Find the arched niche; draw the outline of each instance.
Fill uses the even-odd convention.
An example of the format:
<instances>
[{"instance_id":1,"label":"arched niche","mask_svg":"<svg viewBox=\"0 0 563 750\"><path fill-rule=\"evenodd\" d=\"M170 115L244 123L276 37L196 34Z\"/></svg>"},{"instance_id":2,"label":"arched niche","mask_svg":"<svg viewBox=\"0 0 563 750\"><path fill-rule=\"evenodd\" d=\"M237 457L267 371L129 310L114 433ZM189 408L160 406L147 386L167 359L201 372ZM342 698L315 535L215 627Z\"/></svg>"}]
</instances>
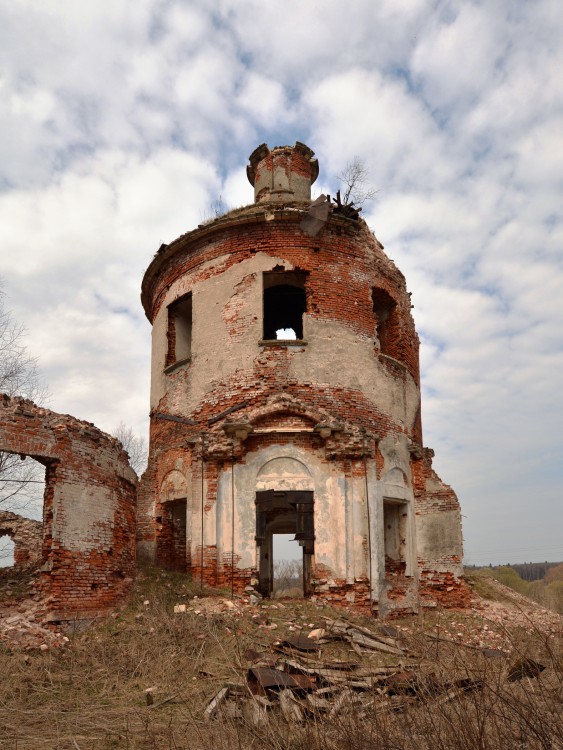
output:
<instances>
[{"instance_id":1,"label":"arched niche","mask_svg":"<svg viewBox=\"0 0 563 750\"><path fill-rule=\"evenodd\" d=\"M167 502L179 499L187 499L187 480L183 473L178 470L172 470L166 474L161 483L160 494L161 502Z\"/></svg>"},{"instance_id":2,"label":"arched niche","mask_svg":"<svg viewBox=\"0 0 563 750\"><path fill-rule=\"evenodd\" d=\"M269 459L260 469L257 476L256 489L258 491L270 490L289 491L314 491L314 483L309 468L302 462L297 459L285 456Z\"/></svg>"},{"instance_id":3,"label":"arched niche","mask_svg":"<svg viewBox=\"0 0 563 750\"><path fill-rule=\"evenodd\" d=\"M383 479L383 497L393 498L401 500L407 500L409 497L409 493L408 482L405 473L399 467L394 467L386 473Z\"/></svg>"},{"instance_id":4,"label":"arched niche","mask_svg":"<svg viewBox=\"0 0 563 750\"><path fill-rule=\"evenodd\" d=\"M171 470L162 481L160 489L161 514L160 519L160 531L157 546L158 550L157 555L162 564L171 569L181 572L186 572L188 565L188 529L190 520L188 516L188 483L183 473L177 470Z\"/></svg>"}]
</instances>

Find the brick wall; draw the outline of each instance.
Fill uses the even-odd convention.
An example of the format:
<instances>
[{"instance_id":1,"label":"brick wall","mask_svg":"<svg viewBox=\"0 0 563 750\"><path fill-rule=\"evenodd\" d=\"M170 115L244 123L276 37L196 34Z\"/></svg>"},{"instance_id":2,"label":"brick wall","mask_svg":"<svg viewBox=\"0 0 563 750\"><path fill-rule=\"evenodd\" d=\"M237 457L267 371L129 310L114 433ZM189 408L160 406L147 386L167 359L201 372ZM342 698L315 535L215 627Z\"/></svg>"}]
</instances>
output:
<instances>
[{"instance_id":1,"label":"brick wall","mask_svg":"<svg viewBox=\"0 0 563 750\"><path fill-rule=\"evenodd\" d=\"M204 513L207 519L215 507L221 462L231 459L244 464L247 453L285 444L319 453L327 463L347 458L375 459L378 480L382 479L384 460L377 447L378 441L388 437L410 443L415 512L430 518L433 513L450 513L459 527L459 505L454 494L417 455L423 455L419 397L419 340L415 330L405 279L364 222L333 214L318 235L311 238L299 228L309 203L253 205L233 212L180 237L157 253L143 279L142 300L149 321L161 320L160 311L178 295L193 292L194 303L205 309L205 289L220 287L226 277L236 280L212 301L221 312L212 328L200 331L191 362L163 378L152 369L161 389L152 406L149 466L139 490L138 540L154 550L153 559L170 565L170 528L163 521L160 481L174 464L191 474L193 512L201 513L201 471L203 435L204 489ZM297 271L304 273L307 304L304 322L304 342L293 345L260 343L262 327L260 294L262 272ZM460 601L447 575L458 580L461 541L444 550L441 558L420 556L414 566L428 593L433 586L442 600ZM362 579L350 583L332 574L315 571L312 584L317 595L368 609L370 583ZM219 560L212 538L203 541L203 572L200 546L188 564L193 576L212 585L231 585L231 553ZM315 323L324 326L326 347L331 335L344 337L364 359L359 363L346 360L346 351L314 359L307 356L318 342L314 339ZM411 607L412 581L400 571L388 578L387 586L399 609L404 587ZM222 431L225 420L251 424L254 431L243 441L232 442ZM236 566L234 585L238 591L246 586L256 571ZM292 405L285 412L260 414L272 398L286 399ZM326 439L307 431L307 421L310 429L318 422L341 426ZM234 368L223 366L244 341L246 357ZM358 375L375 383L376 372L381 387L368 389L358 384ZM218 335L224 336L212 357L207 356ZM179 416L184 422L163 421L161 414ZM250 327L256 334L254 343L247 343ZM247 305L248 295L253 295L254 305ZM245 271L233 272L243 262ZM311 361L315 366L295 365Z\"/></svg>"},{"instance_id":2,"label":"brick wall","mask_svg":"<svg viewBox=\"0 0 563 750\"><path fill-rule=\"evenodd\" d=\"M19 567L24 567L36 564L41 560L43 533L43 527L41 522L10 512L0 510L0 536L6 535L10 537L14 543L14 566Z\"/></svg>"},{"instance_id":3,"label":"brick wall","mask_svg":"<svg viewBox=\"0 0 563 750\"><path fill-rule=\"evenodd\" d=\"M135 503L136 477L129 465L127 455L118 441L89 423L39 407L29 401L2 395L0 399L0 450L31 456L46 466L46 486L44 498L44 518L41 557L42 565L38 587L53 618L66 619L113 607L125 593L134 576L135 564Z\"/></svg>"}]
</instances>

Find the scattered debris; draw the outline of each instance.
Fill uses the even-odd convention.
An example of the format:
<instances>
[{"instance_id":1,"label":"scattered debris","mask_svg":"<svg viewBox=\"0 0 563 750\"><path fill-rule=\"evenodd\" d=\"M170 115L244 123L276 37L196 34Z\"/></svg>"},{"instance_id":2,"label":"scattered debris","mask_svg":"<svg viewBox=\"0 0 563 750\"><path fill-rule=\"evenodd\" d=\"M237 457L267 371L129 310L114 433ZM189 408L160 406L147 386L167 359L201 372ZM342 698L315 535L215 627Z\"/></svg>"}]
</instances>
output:
<instances>
[{"instance_id":1,"label":"scattered debris","mask_svg":"<svg viewBox=\"0 0 563 750\"><path fill-rule=\"evenodd\" d=\"M546 667L542 664L530 658L525 658L517 661L509 667L507 678L509 682L514 682L522 679L526 677L531 678L537 677Z\"/></svg>"},{"instance_id":2,"label":"scattered debris","mask_svg":"<svg viewBox=\"0 0 563 750\"><path fill-rule=\"evenodd\" d=\"M401 711L417 701L432 699L446 702L483 687L481 681L466 677L452 681L439 681L433 673L421 675L419 662L405 660L406 654L398 629L372 630L345 620L335 620L325 617L325 628L314 628L315 639L301 634L293 635L272 644L272 653L247 649L243 656L251 664L246 673L246 691L239 686L235 693L229 685L224 685L211 699L205 711L206 720L218 715L239 716L256 725L268 720L267 712L278 711L289 724L302 724L310 714L324 713L331 718L351 707L361 712L374 709ZM321 659L322 646L339 640L361 649L362 659ZM383 665L371 663L379 651L397 657L397 663Z\"/></svg>"},{"instance_id":3,"label":"scattered debris","mask_svg":"<svg viewBox=\"0 0 563 750\"><path fill-rule=\"evenodd\" d=\"M308 652L317 650L320 647L316 640L314 640L307 636L299 634L297 635L288 637L282 641L278 642L277 646L282 650L286 647L300 651Z\"/></svg>"},{"instance_id":4,"label":"scattered debris","mask_svg":"<svg viewBox=\"0 0 563 750\"><path fill-rule=\"evenodd\" d=\"M208 705L204 712L204 716L206 720L211 719L215 714L219 708L226 700L229 695L229 687L224 687L217 693Z\"/></svg>"},{"instance_id":5,"label":"scattered debris","mask_svg":"<svg viewBox=\"0 0 563 750\"><path fill-rule=\"evenodd\" d=\"M303 232L312 237L316 236L325 225L334 207L330 200L330 196L322 194L312 202L304 219L301 221L300 226Z\"/></svg>"},{"instance_id":6,"label":"scattered debris","mask_svg":"<svg viewBox=\"0 0 563 750\"><path fill-rule=\"evenodd\" d=\"M400 646L397 638L383 636L368 629L343 620L331 620L328 618L324 618L327 624L326 638L340 639L347 641L353 646L369 650L379 651L400 656L403 656L405 652Z\"/></svg>"}]
</instances>

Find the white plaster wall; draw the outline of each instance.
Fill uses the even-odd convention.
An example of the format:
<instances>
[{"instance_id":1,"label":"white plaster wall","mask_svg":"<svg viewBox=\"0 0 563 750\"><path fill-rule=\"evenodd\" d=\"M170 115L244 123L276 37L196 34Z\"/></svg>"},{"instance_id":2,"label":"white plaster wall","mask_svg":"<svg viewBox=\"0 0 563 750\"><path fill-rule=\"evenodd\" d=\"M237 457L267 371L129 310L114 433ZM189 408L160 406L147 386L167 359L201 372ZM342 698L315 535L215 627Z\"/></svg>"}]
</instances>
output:
<instances>
[{"instance_id":1,"label":"white plaster wall","mask_svg":"<svg viewBox=\"0 0 563 750\"><path fill-rule=\"evenodd\" d=\"M410 428L413 424L419 404L419 391L412 377L406 371L404 384L390 374L374 355L374 338L359 335L342 323L316 319L304 314L304 337L308 344L303 355L292 359L289 366L289 375L302 382L325 383L335 386L358 389L383 411L391 415L400 425Z\"/></svg>"},{"instance_id":2,"label":"white plaster wall","mask_svg":"<svg viewBox=\"0 0 563 750\"><path fill-rule=\"evenodd\" d=\"M156 408L161 398L169 391L169 408L181 413L188 413L196 408L209 390L211 382L230 378L238 372L251 370L253 361L262 354L259 345L263 330L262 274L280 264L288 271L293 267L285 260L258 253L254 257L243 261L203 281L194 281L195 276L184 276L172 285L154 321L153 330L151 393L151 407ZM305 314L303 320L306 345L290 359L288 376L302 382L358 389L373 403L407 429L413 426L419 403L419 391L412 377L405 371L404 381L393 377L374 355L374 339L361 336L340 322L314 319ZM163 373L167 349L167 305L190 291L192 292L193 317L192 344L192 362L167 375ZM225 320L235 314L239 322L236 336L231 336ZM219 258L209 264L220 269L225 259Z\"/></svg>"},{"instance_id":3,"label":"white plaster wall","mask_svg":"<svg viewBox=\"0 0 563 750\"><path fill-rule=\"evenodd\" d=\"M314 454L298 447L289 445L277 446L273 445L246 455L244 464L235 464L235 550L241 557L239 564L240 568L257 567L255 535L256 527L255 493L259 489L312 490L314 494L315 532L315 561L329 566L335 577L346 577L346 549L344 477L335 466L321 462ZM214 516L220 515L221 521L214 526L220 533L217 544L223 552L231 552L231 522L230 469L225 469L219 478L220 510L215 509ZM213 544L215 540L208 537L204 543Z\"/></svg>"},{"instance_id":4,"label":"white plaster wall","mask_svg":"<svg viewBox=\"0 0 563 750\"><path fill-rule=\"evenodd\" d=\"M352 485L353 492L352 495L352 557L353 567L351 571L351 576L353 579L369 577L369 541L368 514L366 498L366 479L354 478Z\"/></svg>"},{"instance_id":5,"label":"white plaster wall","mask_svg":"<svg viewBox=\"0 0 563 750\"><path fill-rule=\"evenodd\" d=\"M452 555L459 555L462 548L462 540L460 519L458 511L439 511L435 513L420 515L416 517L418 555L421 559L428 562L428 567L433 570L444 572L451 571L457 576L463 575L462 564L454 565L448 557Z\"/></svg>"},{"instance_id":6,"label":"white plaster wall","mask_svg":"<svg viewBox=\"0 0 563 750\"><path fill-rule=\"evenodd\" d=\"M369 518L371 559L368 571L371 575L371 597L373 601L379 601L385 578L385 566L383 544L383 505L382 484L377 479L377 471L375 459L367 459Z\"/></svg>"},{"instance_id":7,"label":"white plaster wall","mask_svg":"<svg viewBox=\"0 0 563 750\"><path fill-rule=\"evenodd\" d=\"M111 490L90 484L74 483L55 486L53 508L53 540L61 543L62 547L82 552L87 552L93 549L107 551L112 543L112 531L114 523L114 503Z\"/></svg>"},{"instance_id":8,"label":"white plaster wall","mask_svg":"<svg viewBox=\"0 0 563 750\"><path fill-rule=\"evenodd\" d=\"M172 284L154 321L152 338L151 406L155 408L170 386L176 408L189 411L197 406L208 390L210 379L219 380L228 378L238 371L248 369L250 363L259 353L258 343L262 338L263 325L262 316L262 273L282 264L289 271L292 267L287 261L258 252L253 258L242 261L203 281L194 280L195 276L184 276ZM183 367L189 369L189 378L178 388L174 388L174 381L179 380L175 374L165 376L164 371L167 349L168 304L190 291L192 292L192 363ZM225 319L236 309L237 318L244 320L244 326L239 326L236 338L231 336ZM208 264L220 269L225 259L219 258ZM198 275L205 271L206 265L198 268Z\"/></svg>"}]
</instances>

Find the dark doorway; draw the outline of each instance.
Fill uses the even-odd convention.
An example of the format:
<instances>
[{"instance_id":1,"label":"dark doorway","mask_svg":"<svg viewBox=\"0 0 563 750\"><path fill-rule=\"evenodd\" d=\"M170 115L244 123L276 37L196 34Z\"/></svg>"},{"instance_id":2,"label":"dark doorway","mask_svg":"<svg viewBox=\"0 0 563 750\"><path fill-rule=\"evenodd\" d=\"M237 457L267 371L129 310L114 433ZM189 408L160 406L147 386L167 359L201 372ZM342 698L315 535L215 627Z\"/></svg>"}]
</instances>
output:
<instances>
[{"instance_id":1,"label":"dark doorway","mask_svg":"<svg viewBox=\"0 0 563 750\"><path fill-rule=\"evenodd\" d=\"M314 499L312 491L284 491L269 490L256 492L256 541L259 547L259 591L265 597L271 596L274 584L273 557L273 534L294 534L303 551L303 590L305 597L311 593L311 578L312 556L314 552Z\"/></svg>"},{"instance_id":2,"label":"dark doorway","mask_svg":"<svg viewBox=\"0 0 563 750\"><path fill-rule=\"evenodd\" d=\"M187 568L186 539L187 505L186 498L166 502L166 507L168 514L170 526L171 539L170 558L169 567L173 570L180 572L186 572Z\"/></svg>"}]
</instances>

